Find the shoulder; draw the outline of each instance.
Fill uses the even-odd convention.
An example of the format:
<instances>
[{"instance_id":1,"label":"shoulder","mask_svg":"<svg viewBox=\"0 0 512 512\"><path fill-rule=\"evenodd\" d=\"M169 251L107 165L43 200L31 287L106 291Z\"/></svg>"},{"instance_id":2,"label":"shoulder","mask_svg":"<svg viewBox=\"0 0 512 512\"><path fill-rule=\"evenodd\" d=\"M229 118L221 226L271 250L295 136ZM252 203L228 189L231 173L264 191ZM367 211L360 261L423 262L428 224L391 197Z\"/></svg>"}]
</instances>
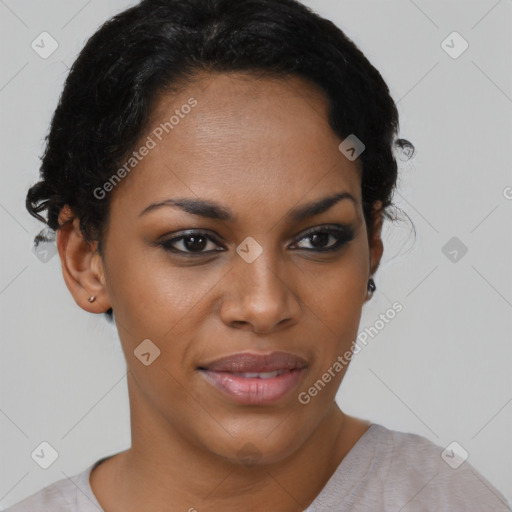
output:
<instances>
[{"instance_id":1,"label":"shoulder","mask_svg":"<svg viewBox=\"0 0 512 512\"><path fill-rule=\"evenodd\" d=\"M69 478L65 478L57 481L47 486L12 506L6 509L6 512L47 512L50 510L53 512L98 512L98 508L90 500L90 488L88 484L88 479L92 466L89 466L86 470Z\"/></svg>"},{"instance_id":2,"label":"shoulder","mask_svg":"<svg viewBox=\"0 0 512 512\"><path fill-rule=\"evenodd\" d=\"M51 510L55 512L61 512L75 510L72 508L76 502L76 497L77 491L67 479L63 479L51 484L7 509L7 512L41 512Z\"/></svg>"},{"instance_id":3,"label":"shoulder","mask_svg":"<svg viewBox=\"0 0 512 512\"><path fill-rule=\"evenodd\" d=\"M379 425L375 425L374 434L376 459L381 461L380 468L386 468L385 474L379 476L383 483L383 491L391 504L402 508L403 512L410 510L418 510L422 507L434 510L456 510L473 511L490 510L507 512L511 510L504 496L468 462L468 455L460 445L449 445L446 449L439 446L428 439L419 435L391 430Z\"/></svg>"}]
</instances>

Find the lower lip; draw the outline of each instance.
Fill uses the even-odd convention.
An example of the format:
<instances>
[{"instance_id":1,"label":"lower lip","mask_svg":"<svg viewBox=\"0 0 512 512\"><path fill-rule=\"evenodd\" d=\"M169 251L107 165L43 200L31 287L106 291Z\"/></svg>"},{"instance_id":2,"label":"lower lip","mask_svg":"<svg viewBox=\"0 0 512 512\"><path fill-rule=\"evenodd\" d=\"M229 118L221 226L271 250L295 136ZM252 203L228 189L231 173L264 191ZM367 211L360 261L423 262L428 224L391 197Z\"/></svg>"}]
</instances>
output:
<instances>
[{"instance_id":1,"label":"lower lip","mask_svg":"<svg viewBox=\"0 0 512 512\"><path fill-rule=\"evenodd\" d=\"M295 369L297 370L287 371L276 377L266 379L254 378L244 378L228 372L216 372L205 370L201 370L209 382L234 401L242 404L259 405L271 403L276 401L283 397L296 388L301 378L304 369Z\"/></svg>"}]
</instances>

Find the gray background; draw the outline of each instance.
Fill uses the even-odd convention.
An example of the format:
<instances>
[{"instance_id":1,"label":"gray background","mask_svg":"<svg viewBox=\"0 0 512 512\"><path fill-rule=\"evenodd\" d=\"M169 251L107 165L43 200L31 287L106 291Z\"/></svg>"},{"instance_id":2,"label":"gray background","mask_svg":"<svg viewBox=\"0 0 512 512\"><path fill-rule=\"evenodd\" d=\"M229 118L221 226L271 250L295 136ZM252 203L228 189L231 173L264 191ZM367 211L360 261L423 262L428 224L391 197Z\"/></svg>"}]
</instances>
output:
<instances>
[{"instance_id":1,"label":"gray background","mask_svg":"<svg viewBox=\"0 0 512 512\"><path fill-rule=\"evenodd\" d=\"M411 218L418 232L415 240L407 222L384 225L385 256L376 277L377 292L364 309L360 331L372 325L397 300L404 308L354 359L337 399L348 413L364 417L391 428L423 435L443 448L455 440L469 452L469 461L509 499L512 495L512 340L512 242L511 238L512 180L510 151L512 118L511 33L512 7L510 1L473 1L419 0L368 1L312 0L304 2L337 23L359 46L385 78L401 113L401 135L414 143L418 154L408 162L401 162L400 185L395 201ZM63 282L58 255L44 263L31 249L33 236L44 226L29 216L24 207L26 189L36 181L43 140L69 67L88 37L109 17L132 3L121 0L54 0L50 1L0 0L2 59L0 82L1 142L0 222L2 233L0 284L1 337L0 376L0 444L1 448L0 503L4 508L54 481L77 473L99 458L130 446L129 418L125 364L115 329L102 317L88 314L77 307ZM59 453L57 460L45 471L29 455L43 441L49 442ZM456 59L447 54L441 43L455 30L469 43L469 48ZM44 30L60 45L53 54L44 60L30 46ZM460 41L449 39L454 52L461 48ZM442 249L455 236L455 246ZM462 256L462 243L469 250Z\"/></svg>"}]
</instances>

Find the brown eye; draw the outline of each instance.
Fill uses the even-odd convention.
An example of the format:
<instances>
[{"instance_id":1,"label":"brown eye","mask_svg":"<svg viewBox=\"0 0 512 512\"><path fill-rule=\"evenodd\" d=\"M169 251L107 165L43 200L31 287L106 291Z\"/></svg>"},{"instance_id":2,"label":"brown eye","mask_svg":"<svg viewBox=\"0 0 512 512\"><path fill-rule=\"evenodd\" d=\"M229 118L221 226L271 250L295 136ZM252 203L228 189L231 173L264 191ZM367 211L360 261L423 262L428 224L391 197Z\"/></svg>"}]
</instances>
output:
<instances>
[{"instance_id":1,"label":"brown eye","mask_svg":"<svg viewBox=\"0 0 512 512\"><path fill-rule=\"evenodd\" d=\"M189 233L164 241L159 244L165 249L174 253L193 254L205 254L219 251L219 246L212 236L202 232L189 232Z\"/></svg>"},{"instance_id":2,"label":"brown eye","mask_svg":"<svg viewBox=\"0 0 512 512\"><path fill-rule=\"evenodd\" d=\"M340 248L350 241L354 238L354 231L345 227L340 228L324 227L326 228L312 230L306 233L294 246L300 249L317 252L326 252L335 250ZM310 244L311 248L298 245L305 241Z\"/></svg>"}]
</instances>

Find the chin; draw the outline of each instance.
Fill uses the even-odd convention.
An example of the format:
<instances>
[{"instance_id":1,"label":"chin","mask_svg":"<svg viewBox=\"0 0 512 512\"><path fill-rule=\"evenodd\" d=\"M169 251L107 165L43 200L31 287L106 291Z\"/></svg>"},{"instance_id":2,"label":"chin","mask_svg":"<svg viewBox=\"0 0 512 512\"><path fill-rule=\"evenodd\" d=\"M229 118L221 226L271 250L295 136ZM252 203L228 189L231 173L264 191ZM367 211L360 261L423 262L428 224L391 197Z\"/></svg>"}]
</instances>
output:
<instances>
[{"instance_id":1,"label":"chin","mask_svg":"<svg viewBox=\"0 0 512 512\"><path fill-rule=\"evenodd\" d=\"M246 467L262 466L276 464L286 459L294 454L308 437L307 432L293 432L283 428L281 432L277 433L280 427L274 423L273 429L267 429L263 432L242 428L240 434L230 436L225 430L222 439L209 439L205 444L206 448L212 453L226 459L231 463L239 464Z\"/></svg>"}]
</instances>

